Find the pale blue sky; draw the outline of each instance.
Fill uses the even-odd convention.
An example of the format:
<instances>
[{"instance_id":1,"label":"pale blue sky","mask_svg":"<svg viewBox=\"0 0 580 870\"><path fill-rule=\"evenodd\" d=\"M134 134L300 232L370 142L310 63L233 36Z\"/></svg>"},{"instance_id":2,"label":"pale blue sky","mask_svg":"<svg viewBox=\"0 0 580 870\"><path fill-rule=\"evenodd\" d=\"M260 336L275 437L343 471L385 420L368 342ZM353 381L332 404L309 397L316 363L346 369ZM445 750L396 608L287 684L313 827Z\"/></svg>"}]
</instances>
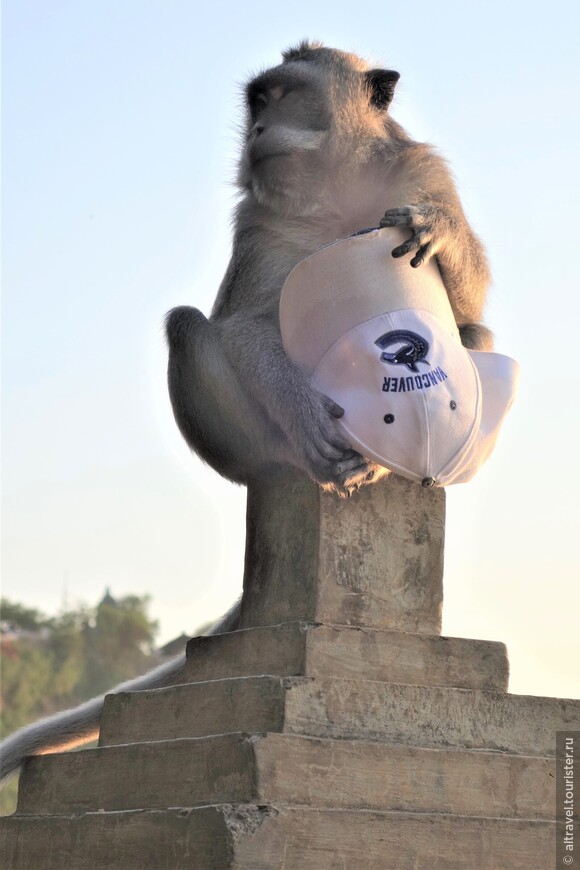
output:
<instances>
[{"instance_id":1,"label":"pale blue sky","mask_svg":"<svg viewBox=\"0 0 580 870\"><path fill-rule=\"evenodd\" d=\"M280 50L306 36L355 51L402 72L393 113L416 138L434 142L453 165L467 213L488 248L495 278L487 318L497 335L497 348L522 362L521 390L493 458L472 483L448 489L444 630L449 635L505 640L510 651L513 691L580 697L580 592L578 503L580 424L577 395L580 383L577 203L580 186L576 164L579 138L578 4L561 0L541 6L522 2L377 4L329 2L198 4L190 0L5 0L3 7L3 594L54 614L63 603L95 602L109 584L114 595L150 593L164 641L224 611L239 593L242 571L245 491L222 480L189 453L174 424L166 393L162 317L173 304L191 303L208 312L227 263L240 82L255 69L278 62Z\"/></svg>"}]
</instances>

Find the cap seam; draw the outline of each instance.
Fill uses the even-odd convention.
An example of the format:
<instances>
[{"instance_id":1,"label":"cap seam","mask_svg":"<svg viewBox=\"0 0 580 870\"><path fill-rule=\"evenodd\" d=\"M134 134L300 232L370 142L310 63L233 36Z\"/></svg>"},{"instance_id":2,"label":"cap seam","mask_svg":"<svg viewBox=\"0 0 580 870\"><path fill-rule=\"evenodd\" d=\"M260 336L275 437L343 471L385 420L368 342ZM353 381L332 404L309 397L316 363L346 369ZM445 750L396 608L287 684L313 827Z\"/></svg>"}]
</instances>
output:
<instances>
[{"instance_id":1,"label":"cap seam","mask_svg":"<svg viewBox=\"0 0 580 870\"><path fill-rule=\"evenodd\" d=\"M482 405L483 399L481 383L477 368L467 352L466 353L474 373L476 388L476 396L477 404L471 429L463 445L450 459L441 471L440 478L441 482L446 481L451 473L452 481L455 475L451 472L457 472L459 464L464 462L466 457L470 454L480 429L482 416Z\"/></svg>"}]
</instances>

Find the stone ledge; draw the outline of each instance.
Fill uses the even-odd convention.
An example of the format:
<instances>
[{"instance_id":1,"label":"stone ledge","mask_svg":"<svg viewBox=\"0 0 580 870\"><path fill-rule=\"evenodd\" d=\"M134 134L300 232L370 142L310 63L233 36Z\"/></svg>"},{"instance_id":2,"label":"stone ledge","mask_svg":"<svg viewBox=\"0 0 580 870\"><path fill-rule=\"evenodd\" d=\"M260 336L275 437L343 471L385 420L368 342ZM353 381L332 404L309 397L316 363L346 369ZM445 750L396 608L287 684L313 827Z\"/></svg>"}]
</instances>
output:
<instances>
[{"instance_id":1,"label":"stone ledge","mask_svg":"<svg viewBox=\"0 0 580 870\"><path fill-rule=\"evenodd\" d=\"M555 803L555 759L468 750L431 749L355 741L322 739L271 733L258 735L238 734L116 746L30 759L22 775L18 813L41 814L159 808L223 803L288 804L322 807L452 813L462 815L551 819Z\"/></svg>"},{"instance_id":2,"label":"stone ledge","mask_svg":"<svg viewBox=\"0 0 580 870\"><path fill-rule=\"evenodd\" d=\"M220 870L336 870L338 855L341 867L375 870L517 870L547 870L554 858L555 822L432 814L290 808L283 805L223 805L203 808L87 814L47 817L15 816L2 821L4 866L14 870L29 870L35 866L47 870L78 870L81 866L97 870L175 870L180 867Z\"/></svg>"},{"instance_id":3,"label":"stone ledge","mask_svg":"<svg viewBox=\"0 0 580 870\"><path fill-rule=\"evenodd\" d=\"M292 622L279 625L247 629L225 634L192 638L187 645L187 665L179 681L197 681L269 674L351 678L408 684L450 686L502 691L507 689L509 667L505 645L495 642L342 626L331 626L300 622Z\"/></svg>"},{"instance_id":4,"label":"stone ledge","mask_svg":"<svg viewBox=\"0 0 580 870\"><path fill-rule=\"evenodd\" d=\"M311 736L371 740L422 746L490 749L528 755L550 756L555 754L555 734L557 730L580 730L580 700L550 698L444 687L424 687L337 679L264 676L194 683L147 691L109 695L106 699L101 730L101 745L204 736L241 731L257 732L266 731L300 734Z\"/></svg>"}]
</instances>

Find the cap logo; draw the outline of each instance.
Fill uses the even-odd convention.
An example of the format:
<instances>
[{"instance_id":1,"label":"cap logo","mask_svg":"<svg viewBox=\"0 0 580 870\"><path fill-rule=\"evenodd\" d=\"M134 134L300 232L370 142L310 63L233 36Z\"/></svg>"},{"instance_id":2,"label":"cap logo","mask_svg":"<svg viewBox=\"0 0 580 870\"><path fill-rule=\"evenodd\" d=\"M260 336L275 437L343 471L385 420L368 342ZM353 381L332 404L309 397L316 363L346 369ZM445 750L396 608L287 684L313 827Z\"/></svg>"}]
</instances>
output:
<instances>
[{"instance_id":1,"label":"cap logo","mask_svg":"<svg viewBox=\"0 0 580 870\"><path fill-rule=\"evenodd\" d=\"M405 330L395 330L386 333L376 340L375 344L382 349L381 360L386 363L393 365L404 365L411 371L417 374L420 370L417 365L420 361L430 367L429 361L425 358L429 350L429 343L421 336L411 331ZM387 352L386 349L396 344L401 346L393 352Z\"/></svg>"}]
</instances>

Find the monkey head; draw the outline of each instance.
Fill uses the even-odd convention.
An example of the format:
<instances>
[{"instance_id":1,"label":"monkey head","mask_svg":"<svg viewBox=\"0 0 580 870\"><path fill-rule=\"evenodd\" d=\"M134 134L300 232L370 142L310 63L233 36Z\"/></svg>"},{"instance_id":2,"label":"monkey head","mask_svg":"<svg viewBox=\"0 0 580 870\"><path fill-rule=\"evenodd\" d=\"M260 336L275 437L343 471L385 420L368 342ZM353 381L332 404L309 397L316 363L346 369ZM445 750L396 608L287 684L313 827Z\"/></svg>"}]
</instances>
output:
<instances>
[{"instance_id":1,"label":"monkey head","mask_svg":"<svg viewBox=\"0 0 580 870\"><path fill-rule=\"evenodd\" d=\"M245 87L246 117L243 151L239 169L238 185L261 202L285 212L297 207L303 214L309 198L315 204L320 190L325 189L340 163L359 162L365 151L372 155L373 143L388 136L387 112L400 74L391 70L371 69L357 56L325 47L318 43L303 42L297 47L284 52L282 63L255 76Z\"/></svg>"}]
</instances>

